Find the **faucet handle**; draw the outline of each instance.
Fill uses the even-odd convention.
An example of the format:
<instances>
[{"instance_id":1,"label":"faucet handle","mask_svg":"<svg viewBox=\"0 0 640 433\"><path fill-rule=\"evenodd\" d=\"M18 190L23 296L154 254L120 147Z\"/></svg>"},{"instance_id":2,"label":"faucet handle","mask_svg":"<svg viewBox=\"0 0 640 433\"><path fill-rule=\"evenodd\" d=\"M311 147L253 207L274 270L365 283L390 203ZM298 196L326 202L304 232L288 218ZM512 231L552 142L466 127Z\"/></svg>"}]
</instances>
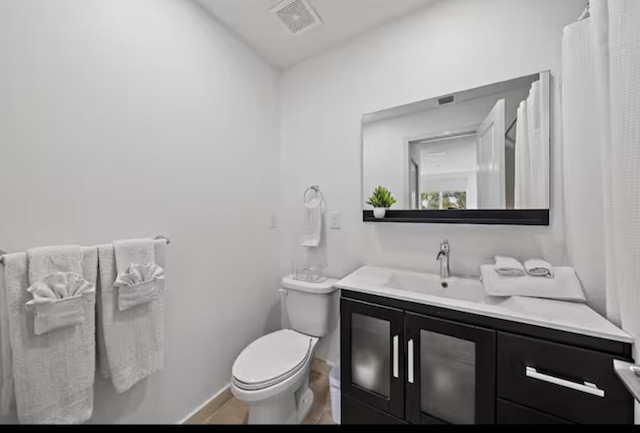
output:
<instances>
[{"instance_id":1,"label":"faucet handle","mask_svg":"<svg viewBox=\"0 0 640 433\"><path fill-rule=\"evenodd\" d=\"M449 241L445 239L440 245L440 250L446 252L448 252L450 248L449 243Z\"/></svg>"}]
</instances>

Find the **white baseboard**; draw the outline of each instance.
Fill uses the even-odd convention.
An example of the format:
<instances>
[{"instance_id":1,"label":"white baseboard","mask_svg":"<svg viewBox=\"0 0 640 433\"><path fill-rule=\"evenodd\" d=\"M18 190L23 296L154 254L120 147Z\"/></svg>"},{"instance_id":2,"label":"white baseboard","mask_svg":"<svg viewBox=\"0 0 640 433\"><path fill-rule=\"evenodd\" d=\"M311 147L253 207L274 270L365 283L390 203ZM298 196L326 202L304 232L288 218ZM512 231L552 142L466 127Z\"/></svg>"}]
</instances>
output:
<instances>
[{"instance_id":1,"label":"white baseboard","mask_svg":"<svg viewBox=\"0 0 640 433\"><path fill-rule=\"evenodd\" d=\"M231 398L228 394L230 394L230 384L228 384L219 391L213 396L204 402L183 419L176 424L184 424L196 417L198 414L209 406L215 406L217 402L220 408L223 405ZM215 410L211 410L212 414ZM207 417L211 415L211 414L208 414Z\"/></svg>"}]
</instances>

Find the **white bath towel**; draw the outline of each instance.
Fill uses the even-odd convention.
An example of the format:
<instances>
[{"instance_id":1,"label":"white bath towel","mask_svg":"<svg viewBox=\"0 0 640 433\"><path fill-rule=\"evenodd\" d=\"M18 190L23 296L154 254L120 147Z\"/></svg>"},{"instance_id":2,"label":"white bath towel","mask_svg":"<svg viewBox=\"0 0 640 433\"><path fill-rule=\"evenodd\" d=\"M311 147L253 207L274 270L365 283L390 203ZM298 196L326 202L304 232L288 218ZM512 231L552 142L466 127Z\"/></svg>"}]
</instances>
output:
<instances>
[{"instance_id":1,"label":"white bath towel","mask_svg":"<svg viewBox=\"0 0 640 433\"><path fill-rule=\"evenodd\" d=\"M528 274L535 277L539 277L554 278L554 269L552 265L545 261L540 259L528 259L524 264L525 269Z\"/></svg>"},{"instance_id":2,"label":"white bath towel","mask_svg":"<svg viewBox=\"0 0 640 433\"><path fill-rule=\"evenodd\" d=\"M555 267L555 279L534 277L527 275L520 278L505 277L498 274L494 265L482 265L481 270L482 282L487 295L500 297L519 296L553 299L577 302L587 302L581 285L573 267Z\"/></svg>"},{"instance_id":3,"label":"white bath towel","mask_svg":"<svg viewBox=\"0 0 640 433\"><path fill-rule=\"evenodd\" d=\"M83 258L81 246L75 245L68 245L66 246L42 247L27 250L29 272L29 284L31 285L55 272L70 272L82 275L82 268Z\"/></svg>"},{"instance_id":4,"label":"white bath towel","mask_svg":"<svg viewBox=\"0 0 640 433\"><path fill-rule=\"evenodd\" d=\"M518 277L523 276L526 274L524 266L520 262L514 258L502 256L495 256L495 268L497 273L502 276L509 277Z\"/></svg>"},{"instance_id":5,"label":"white bath towel","mask_svg":"<svg viewBox=\"0 0 640 433\"><path fill-rule=\"evenodd\" d=\"M111 376L115 388L118 393L125 392L142 379L163 368L164 326L164 296L150 302L120 311L117 298L117 288L113 286L117 278L116 256L112 244L98 247L99 258L100 280L98 287L99 323L99 369L104 378ZM162 240L152 242L156 264L165 268L166 241ZM164 280L158 280L157 284L161 293L164 293Z\"/></svg>"},{"instance_id":6,"label":"white bath towel","mask_svg":"<svg viewBox=\"0 0 640 433\"><path fill-rule=\"evenodd\" d=\"M19 422L29 424L71 424L82 423L91 417L93 409L93 387L95 372L95 293L82 296L85 320L79 326L68 326L39 336L34 333L33 314L25 309L25 304L33 298L26 288L30 287L27 253L5 255L5 292L7 305L16 405ZM82 248L81 253L82 260L79 269L84 279L95 285L97 276L97 254L95 248ZM61 271L56 264L63 268L74 259L68 257L64 260L49 260L51 272Z\"/></svg>"},{"instance_id":7,"label":"white bath towel","mask_svg":"<svg viewBox=\"0 0 640 433\"><path fill-rule=\"evenodd\" d=\"M323 213L322 205L323 201L321 197L315 197L305 204L302 227L301 246L306 247L318 247L321 241Z\"/></svg>"},{"instance_id":8,"label":"white bath towel","mask_svg":"<svg viewBox=\"0 0 640 433\"><path fill-rule=\"evenodd\" d=\"M8 321L8 312L6 303L5 280L5 275L4 264L0 262L0 415L7 416L11 414L14 409L14 396L13 375L11 351L10 337Z\"/></svg>"},{"instance_id":9,"label":"white bath towel","mask_svg":"<svg viewBox=\"0 0 640 433\"><path fill-rule=\"evenodd\" d=\"M139 265L143 265L156 263L155 256L154 241L151 239L136 239L132 240L126 240L114 241L113 244L115 255L117 275L125 274L129 272L131 264Z\"/></svg>"}]
</instances>

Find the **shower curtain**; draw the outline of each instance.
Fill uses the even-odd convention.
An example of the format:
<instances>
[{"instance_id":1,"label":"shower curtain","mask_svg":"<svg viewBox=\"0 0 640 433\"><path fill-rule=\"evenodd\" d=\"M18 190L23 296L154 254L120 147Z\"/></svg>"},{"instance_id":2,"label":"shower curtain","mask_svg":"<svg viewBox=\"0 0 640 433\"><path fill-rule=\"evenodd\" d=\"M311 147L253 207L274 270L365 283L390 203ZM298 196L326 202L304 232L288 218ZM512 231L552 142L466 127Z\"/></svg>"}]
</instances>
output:
<instances>
[{"instance_id":1,"label":"shower curtain","mask_svg":"<svg viewBox=\"0 0 640 433\"><path fill-rule=\"evenodd\" d=\"M548 134L549 84L547 77L543 76L540 80L533 83L528 98L520 104L517 114L518 124L516 132L515 157L515 171L514 200L516 209L549 209L549 138Z\"/></svg>"},{"instance_id":2,"label":"shower curtain","mask_svg":"<svg viewBox=\"0 0 640 433\"><path fill-rule=\"evenodd\" d=\"M562 44L562 91L563 147L564 201L565 207L567 252L569 261L576 270L589 300L589 305L602 315L606 314L606 293L605 248L602 161L599 136L601 109L596 102L596 74L591 32L592 21L588 19L564 27Z\"/></svg>"},{"instance_id":3,"label":"shower curtain","mask_svg":"<svg viewBox=\"0 0 640 433\"><path fill-rule=\"evenodd\" d=\"M640 361L639 355L640 331L640 25L640 2L636 0L596 0L591 2L592 38L595 55L598 103L601 108L600 117L600 141L603 165L603 183L607 290L607 316L619 325L636 339L636 359Z\"/></svg>"},{"instance_id":4,"label":"shower curtain","mask_svg":"<svg viewBox=\"0 0 640 433\"><path fill-rule=\"evenodd\" d=\"M590 18L566 28L563 43L563 64L565 71L563 90L565 111L564 118L565 154L579 157L576 146L599 145L600 173L594 173L600 179L601 188L592 195L596 202L602 196L602 230L604 238L601 244L592 243L590 249L603 247L606 279L606 314L609 319L619 325L636 339L636 360L640 361L639 353L640 333L640 26L640 2L636 0L591 0ZM567 205L569 219L573 210L570 201ZM568 161L565 166L570 168L572 162ZM572 176L569 169L564 176Z\"/></svg>"},{"instance_id":5,"label":"shower curtain","mask_svg":"<svg viewBox=\"0 0 640 433\"><path fill-rule=\"evenodd\" d=\"M563 43L563 59L564 75L563 91L565 112L563 121L566 156L581 157L575 150L580 146L599 146L600 168L595 174L601 178L599 191L594 191L592 201L602 200L602 227L593 227L587 233L600 231L605 235L600 245L597 240L582 248L603 248L606 279L606 314L609 319L620 326L635 339L634 355L636 362L640 362L640 25L640 0L590 0L590 18L566 28ZM568 248L572 250L572 204L567 202ZM636 424L640 419L640 406L636 404ZM571 171L566 171L567 185L571 184ZM567 160L565 168L573 163ZM581 127L587 131L578 131Z\"/></svg>"},{"instance_id":6,"label":"shower curtain","mask_svg":"<svg viewBox=\"0 0 640 433\"><path fill-rule=\"evenodd\" d=\"M531 179L530 168L531 160L529 147L528 120L528 105L526 100L521 102L517 112L517 123L515 153L515 174L514 197L515 209L528 209L531 202Z\"/></svg>"},{"instance_id":7,"label":"shower curtain","mask_svg":"<svg viewBox=\"0 0 640 433\"><path fill-rule=\"evenodd\" d=\"M583 172L577 175L591 183L579 185L583 192L590 189L594 192L584 195L582 199L603 203L601 227L593 227L605 233L603 240L589 238L590 244L581 247L604 250L601 260L605 263L606 284L606 314L609 319L619 325L636 339L636 357L639 362L640 324L640 26L640 0L591 0L590 18L566 27L563 41L563 81L564 114L563 118L566 184L568 189L576 181L572 177L581 168ZM567 189L568 242L571 250L573 222L579 222L580 215L572 216L576 209L572 201L580 191ZM595 146L599 146L599 166L589 159L586 165L577 158ZM591 219L595 226L599 219Z\"/></svg>"}]
</instances>

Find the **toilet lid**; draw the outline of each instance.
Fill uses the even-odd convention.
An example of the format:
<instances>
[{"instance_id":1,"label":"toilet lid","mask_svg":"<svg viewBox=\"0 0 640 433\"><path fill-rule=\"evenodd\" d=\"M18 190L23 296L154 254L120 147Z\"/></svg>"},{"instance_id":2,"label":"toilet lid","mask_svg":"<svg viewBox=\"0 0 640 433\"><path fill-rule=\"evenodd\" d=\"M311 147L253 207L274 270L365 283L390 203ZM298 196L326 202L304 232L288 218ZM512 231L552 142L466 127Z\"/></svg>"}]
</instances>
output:
<instances>
[{"instance_id":1,"label":"toilet lid","mask_svg":"<svg viewBox=\"0 0 640 433\"><path fill-rule=\"evenodd\" d=\"M244 389L260 389L281 382L295 374L305 363L311 354L313 338L291 330L283 330L265 336L253 342L243 350L234 363L232 373L235 382Z\"/></svg>"}]
</instances>

